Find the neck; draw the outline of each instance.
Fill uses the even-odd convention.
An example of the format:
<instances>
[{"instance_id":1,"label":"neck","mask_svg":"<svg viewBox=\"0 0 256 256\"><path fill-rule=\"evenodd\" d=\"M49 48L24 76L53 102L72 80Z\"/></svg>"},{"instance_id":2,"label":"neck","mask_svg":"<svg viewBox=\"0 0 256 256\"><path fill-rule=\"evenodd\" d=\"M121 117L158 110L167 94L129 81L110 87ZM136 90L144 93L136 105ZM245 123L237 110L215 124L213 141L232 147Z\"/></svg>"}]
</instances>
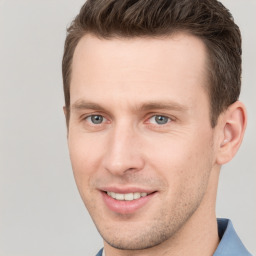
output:
<instances>
[{"instance_id":1,"label":"neck","mask_svg":"<svg viewBox=\"0 0 256 256\"><path fill-rule=\"evenodd\" d=\"M119 250L112 247L105 242L104 244L105 256L156 256L154 255L163 256L184 256L188 255L193 256L201 255L205 256L209 256L213 255L219 243L218 230L215 212L215 207L218 177L211 177L208 186L207 191L199 207L198 208L177 233L167 240L160 244L151 248L135 251ZM219 176L219 171L216 170L212 172L211 176Z\"/></svg>"}]
</instances>

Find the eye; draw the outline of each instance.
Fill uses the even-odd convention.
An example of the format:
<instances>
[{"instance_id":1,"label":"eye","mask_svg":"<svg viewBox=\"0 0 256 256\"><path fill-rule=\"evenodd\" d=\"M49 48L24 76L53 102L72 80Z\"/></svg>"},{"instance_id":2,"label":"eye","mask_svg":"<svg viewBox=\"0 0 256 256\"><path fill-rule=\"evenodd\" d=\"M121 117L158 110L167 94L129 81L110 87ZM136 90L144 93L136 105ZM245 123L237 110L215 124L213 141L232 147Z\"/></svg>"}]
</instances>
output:
<instances>
[{"instance_id":1,"label":"eye","mask_svg":"<svg viewBox=\"0 0 256 256\"><path fill-rule=\"evenodd\" d=\"M91 123L93 124L97 124L95 125L103 123L105 120L105 118L101 115L91 115L87 117L86 116L86 120Z\"/></svg>"},{"instance_id":2,"label":"eye","mask_svg":"<svg viewBox=\"0 0 256 256\"><path fill-rule=\"evenodd\" d=\"M172 120L168 117L160 115L156 115L152 116L149 120L149 122L150 122L154 124L162 125L166 124Z\"/></svg>"}]
</instances>

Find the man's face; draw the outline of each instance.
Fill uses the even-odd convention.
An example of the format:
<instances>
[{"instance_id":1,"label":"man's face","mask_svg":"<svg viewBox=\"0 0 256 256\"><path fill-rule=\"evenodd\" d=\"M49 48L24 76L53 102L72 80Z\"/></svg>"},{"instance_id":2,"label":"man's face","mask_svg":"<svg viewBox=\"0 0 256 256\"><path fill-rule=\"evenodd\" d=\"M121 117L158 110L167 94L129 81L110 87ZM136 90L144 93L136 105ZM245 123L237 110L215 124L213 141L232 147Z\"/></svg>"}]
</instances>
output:
<instances>
[{"instance_id":1,"label":"man's face","mask_svg":"<svg viewBox=\"0 0 256 256\"><path fill-rule=\"evenodd\" d=\"M68 139L71 160L75 178L81 196L92 218L105 241L114 247L125 249L141 249L154 246L170 238L185 225L188 219L199 210L208 194L210 175L215 166L214 143L214 130L210 125L209 100L207 94L206 50L201 40L185 34L177 34L171 37L162 39L137 38L133 39L99 39L90 35L85 36L79 43L75 51L72 68L70 117Z\"/></svg>"}]
</instances>

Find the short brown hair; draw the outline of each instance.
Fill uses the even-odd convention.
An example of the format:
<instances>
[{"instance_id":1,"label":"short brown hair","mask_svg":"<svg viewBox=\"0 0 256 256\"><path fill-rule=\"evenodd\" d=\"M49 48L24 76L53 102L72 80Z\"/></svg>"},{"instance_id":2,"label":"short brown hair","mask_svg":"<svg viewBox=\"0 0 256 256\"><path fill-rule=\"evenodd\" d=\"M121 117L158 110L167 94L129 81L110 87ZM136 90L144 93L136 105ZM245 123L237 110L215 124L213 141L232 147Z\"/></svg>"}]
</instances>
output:
<instances>
[{"instance_id":1,"label":"short brown hair","mask_svg":"<svg viewBox=\"0 0 256 256\"><path fill-rule=\"evenodd\" d=\"M208 51L208 56L209 84L208 88L211 108L211 124L213 128L216 125L219 114L223 112L227 107L238 99L240 93L241 81L241 36L240 31L228 9L216 0L87 0L67 30L62 67L65 102L69 119L70 95L70 84L72 68L72 60L75 49L80 39L86 34L90 33L100 38L109 39L115 37L158 37L168 35L180 31L184 31L200 38L204 41Z\"/></svg>"}]
</instances>

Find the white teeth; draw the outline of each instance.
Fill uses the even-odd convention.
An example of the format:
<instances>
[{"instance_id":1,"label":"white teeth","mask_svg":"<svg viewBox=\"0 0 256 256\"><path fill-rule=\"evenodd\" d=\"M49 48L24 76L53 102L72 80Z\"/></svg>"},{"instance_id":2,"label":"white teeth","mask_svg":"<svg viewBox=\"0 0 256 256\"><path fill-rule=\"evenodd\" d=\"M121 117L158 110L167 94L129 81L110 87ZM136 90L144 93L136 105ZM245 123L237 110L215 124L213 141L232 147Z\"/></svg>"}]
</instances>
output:
<instances>
[{"instance_id":1,"label":"white teeth","mask_svg":"<svg viewBox=\"0 0 256 256\"><path fill-rule=\"evenodd\" d=\"M139 193L139 192L123 194L112 192L107 191L107 194L111 197L117 200L121 200L121 201L125 200L126 201L130 201L141 198L142 197L144 197L148 195L147 193L143 192L144 193Z\"/></svg>"},{"instance_id":2,"label":"white teeth","mask_svg":"<svg viewBox=\"0 0 256 256\"><path fill-rule=\"evenodd\" d=\"M121 194L117 193L115 195L115 199L118 200L124 200L125 194Z\"/></svg>"},{"instance_id":3,"label":"white teeth","mask_svg":"<svg viewBox=\"0 0 256 256\"><path fill-rule=\"evenodd\" d=\"M114 192L110 192L110 196L113 198L115 198L115 193Z\"/></svg>"},{"instance_id":4,"label":"white teeth","mask_svg":"<svg viewBox=\"0 0 256 256\"><path fill-rule=\"evenodd\" d=\"M129 193L124 195L124 199L127 201L129 201L133 200L133 193Z\"/></svg>"},{"instance_id":5,"label":"white teeth","mask_svg":"<svg viewBox=\"0 0 256 256\"><path fill-rule=\"evenodd\" d=\"M134 193L133 195L134 199L139 199L141 197L140 193L136 192L138 193Z\"/></svg>"}]
</instances>

